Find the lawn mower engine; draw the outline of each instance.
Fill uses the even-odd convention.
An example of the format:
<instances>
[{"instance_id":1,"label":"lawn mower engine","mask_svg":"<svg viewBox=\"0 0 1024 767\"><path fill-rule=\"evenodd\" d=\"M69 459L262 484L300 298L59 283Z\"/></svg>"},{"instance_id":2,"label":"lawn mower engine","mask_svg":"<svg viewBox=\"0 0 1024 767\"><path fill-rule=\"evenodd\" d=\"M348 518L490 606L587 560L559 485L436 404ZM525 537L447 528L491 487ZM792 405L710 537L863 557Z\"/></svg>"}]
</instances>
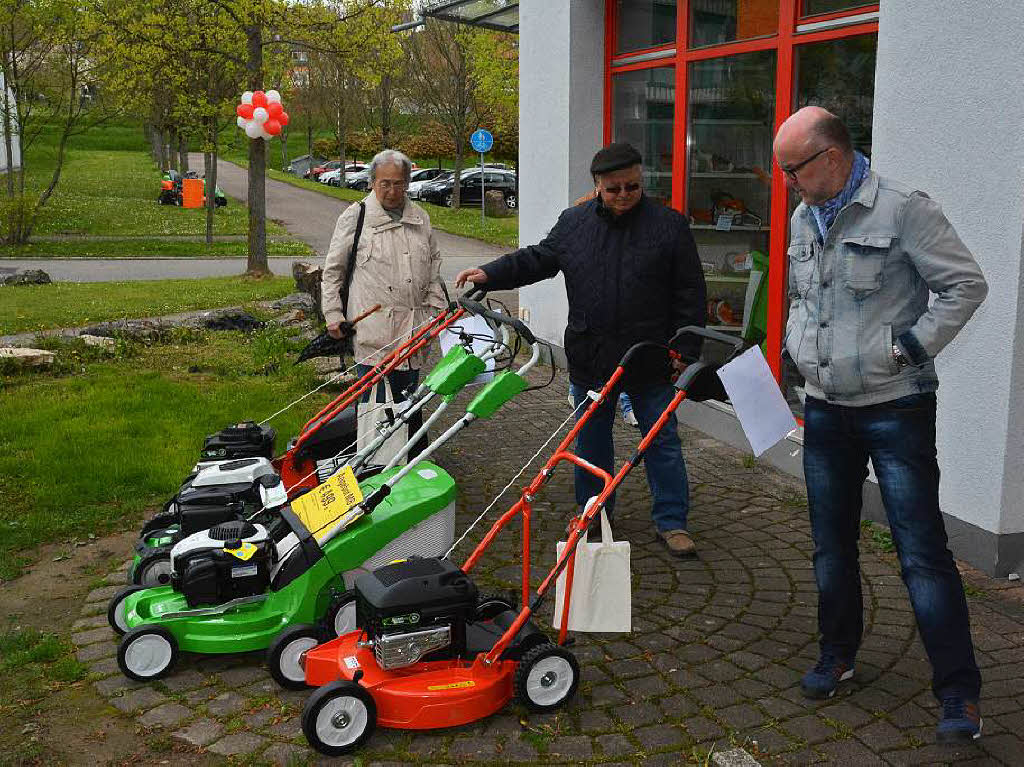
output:
<instances>
[{"instance_id":1,"label":"lawn mower engine","mask_svg":"<svg viewBox=\"0 0 1024 767\"><path fill-rule=\"evenodd\" d=\"M448 561L440 558L415 558L391 564L359 577L355 583L358 625L364 629L373 645L376 660L380 668L387 670L409 666L423 660L437 660L461 657L466 651L467 624L474 614L478 598L478 588L463 571Z\"/></svg>"},{"instance_id":2,"label":"lawn mower engine","mask_svg":"<svg viewBox=\"0 0 1024 767\"><path fill-rule=\"evenodd\" d=\"M203 467L185 480L175 498L178 504L185 507L194 507L206 505L222 505L241 502L247 512L257 511L265 505L261 488L266 482L274 486L280 485L280 478L268 458L255 457L222 462Z\"/></svg>"},{"instance_id":3,"label":"lawn mower engine","mask_svg":"<svg viewBox=\"0 0 1024 767\"><path fill-rule=\"evenodd\" d=\"M189 606L216 605L235 599L264 593L269 587L271 572L276 560L276 549L265 527L241 520L224 523L211 529L191 535L173 546L171 554L172 567L171 586L184 595Z\"/></svg>"},{"instance_id":4,"label":"lawn mower engine","mask_svg":"<svg viewBox=\"0 0 1024 767\"><path fill-rule=\"evenodd\" d=\"M257 457L273 459L277 430L249 421L227 427L205 438L200 461L228 460Z\"/></svg>"}]
</instances>

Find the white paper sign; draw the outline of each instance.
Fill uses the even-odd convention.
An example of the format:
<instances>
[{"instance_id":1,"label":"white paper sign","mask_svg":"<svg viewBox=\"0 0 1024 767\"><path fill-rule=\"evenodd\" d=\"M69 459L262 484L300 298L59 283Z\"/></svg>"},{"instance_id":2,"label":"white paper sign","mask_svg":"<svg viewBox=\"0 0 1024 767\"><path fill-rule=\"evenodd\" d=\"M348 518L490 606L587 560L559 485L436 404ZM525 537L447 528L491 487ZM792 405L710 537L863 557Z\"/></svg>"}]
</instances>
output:
<instances>
[{"instance_id":1,"label":"white paper sign","mask_svg":"<svg viewBox=\"0 0 1024 767\"><path fill-rule=\"evenodd\" d=\"M754 346L717 371L727 393L755 456L759 456L782 439L798 426L795 419L759 347Z\"/></svg>"},{"instance_id":2,"label":"white paper sign","mask_svg":"<svg viewBox=\"0 0 1024 767\"><path fill-rule=\"evenodd\" d=\"M460 331L475 336L472 340L473 353L479 356L490 347L494 337L494 332L483 318L475 315L467 314L458 320L440 334L439 339L442 355L446 354L455 344L460 343ZM490 381L494 375L493 371L495 363L493 358L486 361L486 371L475 378L470 384L481 384Z\"/></svg>"}]
</instances>

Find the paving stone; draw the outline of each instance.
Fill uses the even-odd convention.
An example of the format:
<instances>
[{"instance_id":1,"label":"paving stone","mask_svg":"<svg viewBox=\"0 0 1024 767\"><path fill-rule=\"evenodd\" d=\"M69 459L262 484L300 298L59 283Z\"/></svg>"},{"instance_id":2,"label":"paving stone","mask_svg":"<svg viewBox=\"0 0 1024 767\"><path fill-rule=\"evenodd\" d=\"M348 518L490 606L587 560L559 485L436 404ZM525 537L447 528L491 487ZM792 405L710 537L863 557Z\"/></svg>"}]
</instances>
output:
<instances>
[{"instance_id":1,"label":"paving stone","mask_svg":"<svg viewBox=\"0 0 1024 767\"><path fill-rule=\"evenodd\" d=\"M89 673L101 676L109 676L115 674L121 674L115 657L108 657L93 662L88 665Z\"/></svg>"},{"instance_id":2,"label":"paving stone","mask_svg":"<svg viewBox=\"0 0 1024 767\"><path fill-rule=\"evenodd\" d=\"M310 748L292 744L276 743L265 750L260 756L260 760L279 767L290 767L307 762L315 757L315 752Z\"/></svg>"},{"instance_id":3,"label":"paving stone","mask_svg":"<svg viewBox=\"0 0 1024 767\"><path fill-rule=\"evenodd\" d=\"M291 740L302 736L301 720L299 716L293 716L283 721L266 728L266 733L272 735L277 738Z\"/></svg>"},{"instance_id":4,"label":"paving stone","mask_svg":"<svg viewBox=\"0 0 1024 767\"><path fill-rule=\"evenodd\" d=\"M873 717L862 709L856 706L846 702L842 702L828 706L819 710L819 714L847 725L852 728L858 728L872 721Z\"/></svg>"},{"instance_id":5,"label":"paving stone","mask_svg":"<svg viewBox=\"0 0 1024 767\"><path fill-rule=\"evenodd\" d=\"M166 701L166 695L149 687L142 688L125 692L122 696L111 698L109 703L124 713L132 713L142 710L146 710Z\"/></svg>"},{"instance_id":6,"label":"paving stone","mask_svg":"<svg viewBox=\"0 0 1024 767\"><path fill-rule=\"evenodd\" d=\"M715 708L722 708L740 703L744 701L744 697L728 686L724 685L717 685L705 688L699 688L692 691L692 695L702 704L709 705Z\"/></svg>"},{"instance_id":7,"label":"paving stone","mask_svg":"<svg viewBox=\"0 0 1024 767\"><path fill-rule=\"evenodd\" d=\"M496 740L489 738L470 737L455 738L449 749L449 755L456 760L470 759L477 760L488 760L497 756L499 752ZM376 750L379 745L375 742L373 745Z\"/></svg>"},{"instance_id":8,"label":"paving stone","mask_svg":"<svg viewBox=\"0 0 1024 767\"><path fill-rule=\"evenodd\" d=\"M193 669L187 669L175 673L161 680L161 682L166 688L172 692L183 692L195 689L205 685L211 680L206 676Z\"/></svg>"},{"instance_id":9,"label":"paving stone","mask_svg":"<svg viewBox=\"0 0 1024 767\"><path fill-rule=\"evenodd\" d=\"M112 637L112 632L109 626L105 626L73 634L71 637L72 642L77 646L81 647L103 641L109 642Z\"/></svg>"},{"instance_id":10,"label":"paving stone","mask_svg":"<svg viewBox=\"0 0 1024 767\"><path fill-rule=\"evenodd\" d=\"M804 715L787 720L781 725L788 733L803 740L812 745L826 741L835 735L835 730L815 715Z\"/></svg>"},{"instance_id":11,"label":"paving stone","mask_svg":"<svg viewBox=\"0 0 1024 767\"><path fill-rule=\"evenodd\" d=\"M602 753L607 757L612 757L623 756L634 753L636 749L630 741L624 735L618 734L605 734L597 737L596 741L600 747Z\"/></svg>"},{"instance_id":12,"label":"paving stone","mask_svg":"<svg viewBox=\"0 0 1024 767\"><path fill-rule=\"evenodd\" d=\"M263 666L250 667L246 666L243 666L221 671L218 675L227 687L235 689L241 688L255 681L267 679L269 673Z\"/></svg>"},{"instance_id":13,"label":"paving stone","mask_svg":"<svg viewBox=\"0 0 1024 767\"><path fill-rule=\"evenodd\" d=\"M265 739L250 733L241 732L230 734L211 744L207 747L210 752L225 756L229 756L251 754L266 742Z\"/></svg>"},{"instance_id":14,"label":"paving stone","mask_svg":"<svg viewBox=\"0 0 1024 767\"><path fill-rule=\"evenodd\" d=\"M127 678L120 674L118 669L118 674L114 676L96 681L93 685L100 694L109 697L119 692L137 690L146 687L145 683L135 681Z\"/></svg>"},{"instance_id":15,"label":"paving stone","mask_svg":"<svg viewBox=\"0 0 1024 767\"><path fill-rule=\"evenodd\" d=\"M219 738L223 730L223 726L219 723L210 719L203 718L193 722L185 728L174 733L172 737L178 740L194 746L205 746Z\"/></svg>"},{"instance_id":16,"label":"paving stone","mask_svg":"<svg viewBox=\"0 0 1024 767\"><path fill-rule=\"evenodd\" d=\"M502 753L502 759L514 762L524 762L535 763L538 758L538 752L535 746L523 738L518 736L510 739L504 746ZM430 752L422 751L418 753L436 753L433 749ZM413 745L416 745L418 739L413 739Z\"/></svg>"},{"instance_id":17,"label":"paving stone","mask_svg":"<svg viewBox=\"0 0 1024 767\"><path fill-rule=\"evenodd\" d=\"M106 641L84 646L76 651L76 657L80 662L85 663L96 660L115 657L117 653L117 643Z\"/></svg>"},{"instance_id":18,"label":"paving stone","mask_svg":"<svg viewBox=\"0 0 1024 767\"><path fill-rule=\"evenodd\" d=\"M125 584L100 587L93 590L88 594L85 600L85 603L108 602Z\"/></svg>"},{"instance_id":19,"label":"paving stone","mask_svg":"<svg viewBox=\"0 0 1024 767\"><path fill-rule=\"evenodd\" d=\"M703 741L716 739L724 735L725 731L715 722L703 716L699 716L686 719L682 723L688 734L698 741Z\"/></svg>"},{"instance_id":20,"label":"paving stone","mask_svg":"<svg viewBox=\"0 0 1024 767\"><path fill-rule=\"evenodd\" d=\"M105 614L101 615L96 615L88 617L80 618L72 624L72 631L78 631L103 627L111 632L108 620Z\"/></svg>"},{"instance_id":21,"label":"paving stone","mask_svg":"<svg viewBox=\"0 0 1024 767\"><path fill-rule=\"evenodd\" d=\"M740 748L735 748L711 754L711 764L715 767L760 767L759 762L745 750Z\"/></svg>"},{"instance_id":22,"label":"paving stone","mask_svg":"<svg viewBox=\"0 0 1024 767\"><path fill-rule=\"evenodd\" d=\"M222 717L234 715L248 706L248 700L237 693L231 692L227 692L216 696L208 701L206 705L208 715L216 717Z\"/></svg>"},{"instance_id":23,"label":"paving stone","mask_svg":"<svg viewBox=\"0 0 1024 767\"><path fill-rule=\"evenodd\" d=\"M871 749L876 752L894 748L905 744L906 740L902 733L894 725L887 721L880 720L856 730L856 737Z\"/></svg>"},{"instance_id":24,"label":"paving stone","mask_svg":"<svg viewBox=\"0 0 1024 767\"><path fill-rule=\"evenodd\" d=\"M885 753L885 758L890 765L925 765L948 764L968 758L980 756L983 752L975 745L960 746L942 745L934 743L913 748ZM1019 763L1020 753L1018 751L1017 758Z\"/></svg>"},{"instance_id":25,"label":"paving stone","mask_svg":"<svg viewBox=\"0 0 1024 767\"><path fill-rule=\"evenodd\" d=\"M591 701L594 706L602 706L621 703L627 700L627 695L611 684L605 684L594 687L591 693Z\"/></svg>"},{"instance_id":26,"label":"paving stone","mask_svg":"<svg viewBox=\"0 0 1024 767\"><path fill-rule=\"evenodd\" d=\"M632 733L644 750L656 750L682 744L686 739L684 732L674 725L658 724L635 729Z\"/></svg>"},{"instance_id":27,"label":"paving stone","mask_svg":"<svg viewBox=\"0 0 1024 767\"><path fill-rule=\"evenodd\" d=\"M766 720L764 714L754 707L748 704L738 705L721 709L716 712L718 718L731 728L743 731L747 731L760 725Z\"/></svg>"},{"instance_id":28,"label":"paving stone","mask_svg":"<svg viewBox=\"0 0 1024 767\"><path fill-rule=\"evenodd\" d=\"M144 714L139 720L142 725L148 727L158 727L167 728L176 726L183 721L193 716L193 712L188 708L177 703L168 703L152 709Z\"/></svg>"},{"instance_id":29,"label":"paving stone","mask_svg":"<svg viewBox=\"0 0 1024 767\"><path fill-rule=\"evenodd\" d=\"M581 760L590 759L593 755L593 745L589 736L565 736L556 738L549 743L547 752L549 756L554 757L569 758L575 760Z\"/></svg>"}]
</instances>

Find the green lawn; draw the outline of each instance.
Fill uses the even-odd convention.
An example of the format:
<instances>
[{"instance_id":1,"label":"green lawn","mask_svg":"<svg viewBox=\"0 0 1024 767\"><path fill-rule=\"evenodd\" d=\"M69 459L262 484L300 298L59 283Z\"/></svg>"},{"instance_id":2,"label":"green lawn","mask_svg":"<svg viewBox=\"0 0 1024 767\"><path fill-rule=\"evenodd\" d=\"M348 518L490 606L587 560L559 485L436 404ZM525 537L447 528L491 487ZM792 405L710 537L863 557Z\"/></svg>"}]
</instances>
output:
<instances>
[{"instance_id":1,"label":"green lawn","mask_svg":"<svg viewBox=\"0 0 1024 767\"><path fill-rule=\"evenodd\" d=\"M205 210L164 206L157 203L160 186L160 173L148 153L141 126L99 126L71 139L60 183L41 213L34 235L61 235L142 236L154 238L176 235L205 235ZM56 134L44 131L27 153L26 188L39 193L48 183L56 155ZM234 199L215 213L214 234L243 235L248 231L247 207ZM115 241L90 243L89 256L125 255L124 245ZM175 243L174 255L191 254L195 255L212 254L202 242ZM22 255L65 255L70 251L37 243ZM267 221L267 234L287 236L287 231L275 222ZM0 256L16 255L9 249L3 249Z\"/></svg>"},{"instance_id":2,"label":"green lawn","mask_svg":"<svg viewBox=\"0 0 1024 767\"><path fill-rule=\"evenodd\" d=\"M186 240L148 237L136 239L95 240L34 241L23 247L0 246L0 258L42 258L46 257L121 258L168 257L179 258L222 258L226 257L247 258L248 248L246 241L215 241L211 244ZM267 242L267 256L315 257L315 253L308 245L297 239L281 238Z\"/></svg>"},{"instance_id":3,"label":"green lawn","mask_svg":"<svg viewBox=\"0 0 1024 767\"><path fill-rule=\"evenodd\" d=\"M290 278L280 277L256 279L239 276L189 280L136 281L111 283L61 283L0 287L0 335L57 328L76 327L107 320L165 315L180 312L241 304L254 301L279 298L294 290L294 281Z\"/></svg>"},{"instance_id":4,"label":"green lawn","mask_svg":"<svg viewBox=\"0 0 1024 767\"><path fill-rule=\"evenodd\" d=\"M279 328L272 327L248 336L237 332L180 333L176 343L146 347L122 342L111 360L99 360L100 352L77 341L58 354L75 362L61 367L62 373L23 373L6 377L0 387L0 521L0 579L15 577L34 555L32 550L40 544L72 541L138 527L141 519L172 495L197 459L204 435L243 419L261 420L317 385L308 365L292 366L294 354L305 342L289 340ZM320 392L274 420L280 448L329 397Z\"/></svg>"}]
</instances>

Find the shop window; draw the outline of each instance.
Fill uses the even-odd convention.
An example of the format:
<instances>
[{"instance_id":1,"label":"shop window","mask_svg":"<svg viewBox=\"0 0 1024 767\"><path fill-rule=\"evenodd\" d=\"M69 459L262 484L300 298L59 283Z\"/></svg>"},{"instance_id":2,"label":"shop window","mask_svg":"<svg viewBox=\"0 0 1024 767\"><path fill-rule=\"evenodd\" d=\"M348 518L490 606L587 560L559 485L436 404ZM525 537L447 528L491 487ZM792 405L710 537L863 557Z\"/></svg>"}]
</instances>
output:
<instances>
[{"instance_id":1,"label":"shop window","mask_svg":"<svg viewBox=\"0 0 1024 767\"><path fill-rule=\"evenodd\" d=\"M863 0L803 0L802 11L802 16L807 16L844 11L866 6L872 4Z\"/></svg>"},{"instance_id":2,"label":"shop window","mask_svg":"<svg viewBox=\"0 0 1024 767\"><path fill-rule=\"evenodd\" d=\"M775 34L778 28L779 0L690 0L690 47L698 47Z\"/></svg>"},{"instance_id":3,"label":"shop window","mask_svg":"<svg viewBox=\"0 0 1024 767\"><path fill-rule=\"evenodd\" d=\"M707 326L738 334L751 343L762 343L766 338L769 215L773 131L775 107L775 51L768 50L691 63L689 73L687 154L687 211L705 273L708 291Z\"/></svg>"},{"instance_id":4,"label":"shop window","mask_svg":"<svg viewBox=\"0 0 1024 767\"><path fill-rule=\"evenodd\" d=\"M822 106L841 118L848 127L855 148L870 159L871 151L875 63L877 47L877 35L871 34L800 46L795 49L795 99L794 110L811 105ZM783 389L791 406L798 415L803 413L803 378L785 357L782 369ZM791 213L801 201L796 194L790 193L789 205Z\"/></svg>"},{"instance_id":5,"label":"shop window","mask_svg":"<svg viewBox=\"0 0 1024 767\"><path fill-rule=\"evenodd\" d=\"M633 145L643 156L643 174L646 194L666 204L671 203L674 113L675 96L674 67L660 67L621 74L613 76L613 142L625 141Z\"/></svg>"},{"instance_id":6,"label":"shop window","mask_svg":"<svg viewBox=\"0 0 1024 767\"><path fill-rule=\"evenodd\" d=\"M616 53L623 53L673 43L676 37L676 0L617 0Z\"/></svg>"}]
</instances>

